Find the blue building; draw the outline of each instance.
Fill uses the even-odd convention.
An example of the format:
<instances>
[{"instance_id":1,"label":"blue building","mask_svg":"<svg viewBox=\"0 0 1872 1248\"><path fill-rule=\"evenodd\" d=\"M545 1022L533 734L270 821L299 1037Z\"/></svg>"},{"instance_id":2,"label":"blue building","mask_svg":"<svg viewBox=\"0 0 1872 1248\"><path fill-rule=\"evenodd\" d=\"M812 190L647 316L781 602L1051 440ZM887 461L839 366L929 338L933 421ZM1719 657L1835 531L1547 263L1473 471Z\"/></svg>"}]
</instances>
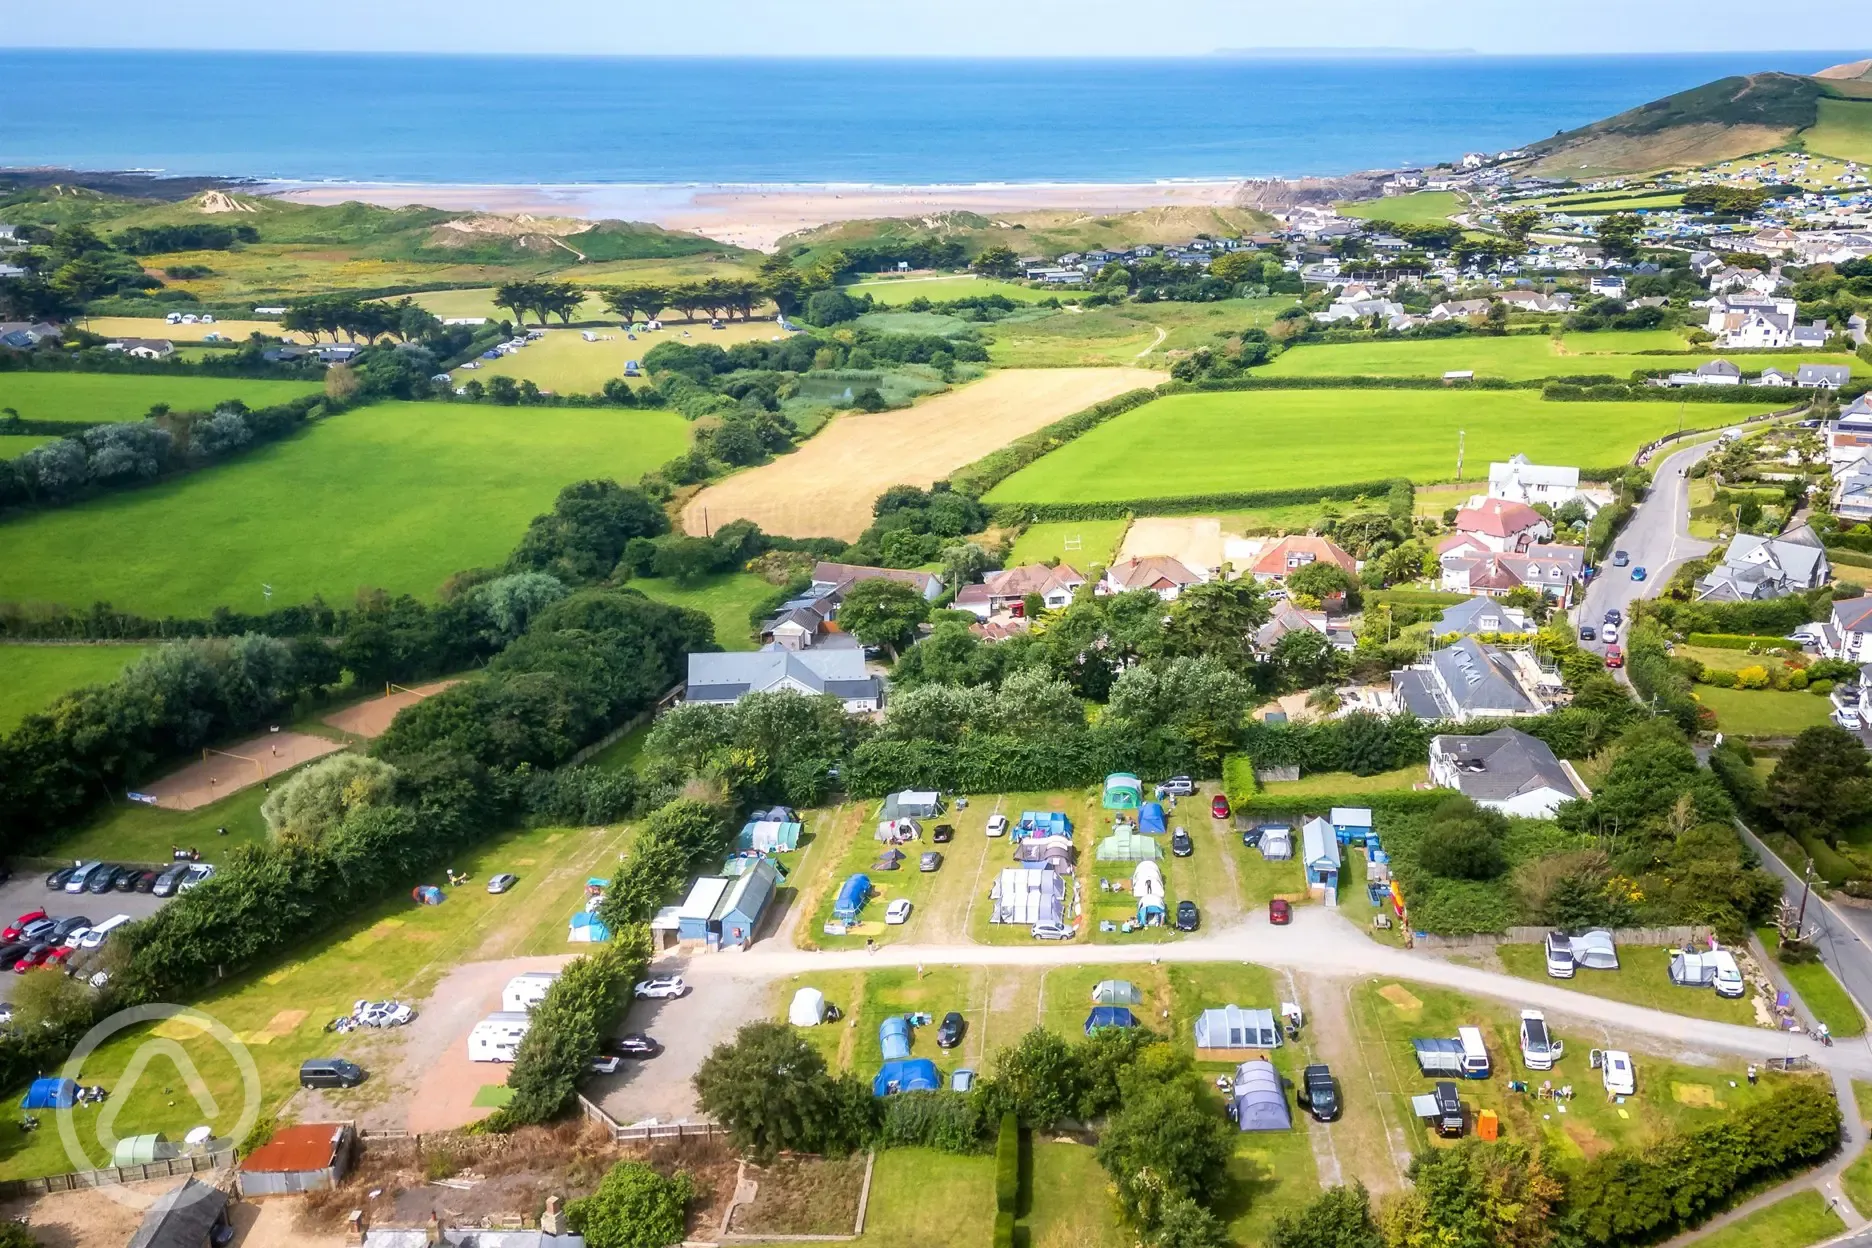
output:
<instances>
[{"instance_id":1,"label":"blue building","mask_svg":"<svg viewBox=\"0 0 1872 1248\"><path fill-rule=\"evenodd\" d=\"M1330 821L1340 845L1363 845L1372 832L1373 824L1372 811L1368 808L1332 808L1330 815Z\"/></svg>"}]
</instances>

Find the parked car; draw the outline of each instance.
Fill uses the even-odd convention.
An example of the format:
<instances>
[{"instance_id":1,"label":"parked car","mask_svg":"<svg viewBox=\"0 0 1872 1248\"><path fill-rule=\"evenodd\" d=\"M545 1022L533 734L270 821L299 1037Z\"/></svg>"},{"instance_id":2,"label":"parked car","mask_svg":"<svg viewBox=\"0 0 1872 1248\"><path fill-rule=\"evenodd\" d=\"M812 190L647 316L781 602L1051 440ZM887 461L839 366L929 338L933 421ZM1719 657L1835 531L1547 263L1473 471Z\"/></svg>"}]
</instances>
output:
<instances>
[{"instance_id":1,"label":"parked car","mask_svg":"<svg viewBox=\"0 0 1872 1248\"><path fill-rule=\"evenodd\" d=\"M1605 652L1604 660L1607 668L1621 668L1624 664L1624 657L1621 649L1616 645L1607 645Z\"/></svg>"},{"instance_id":2,"label":"parked car","mask_svg":"<svg viewBox=\"0 0 1872 1248\"><path fill-rule=\"evenodd\" d=\"M85 891L92 894L103 894L111 891L117 874L121 868L114 864L104 864L92 872L86 881Z\"/></svg>"},{"instance_id":3,"label":"parked car","mask_svg":"<svg viewBox=\"0 0 1872 1248\"><path fill-rule=\"evenodd\" d=\"M1263 837L1264 831L1262 827L1257 826L1243 830L1240 837L1244 848L1254 848L1258 847Z\"/></svg>"},{"instance_id":4,"label":"parked car","mask_svg":"<svg viewBox=\"0 0 1872 1248\"><path fill-rule=\"evenodd\" d=\"M48 917L43 909L25 912L13 922L0 931L0 940L11 941L18 940L28 925L35 923Z\"/></svg>"},{"instance_id":5,"label":"parked car","mask_svg":"<svg viewBox=\"0 0 1872 1248\"><path fill-rule=\"evenodd\" d=\"M662 1046L646 1033L632 1032L620 1036L610 1037L601 1042L600 1049L601 1053L620 1058L633 1059L646 1059L659 1055Z\"/></svg>"},{"instance_id":6,"label":"parked car","mask_svg":"<svg viewBox=\"0 0 1872 1248\"><path fill-rule=\"evenodd\" d=\"M1579 639L1583 641L1592 641L1596 640L1596 633L1594 627L1590 625L1582 625L1578 631Z\"/></svg>"},{"instance_id":7,"label":"parked car","mask_svg":"<svg viewBox=\"0 0 1872 1248\"><path fill-rule=\"evenodd\" d=\"M1187 857L1192 855L1194 847L1192 838L1186 830L1180 827L1173 831L1171 839L1171 852L1178 857Z\"/></svg>"},{"instance_id":8,"label":"parked car","mask_svg":"<svg viewBox=\"0 0 1872 1248\"><path fill-rule=\"evenodd\" d=\"M63 891L75 869L74 867L67 866L49 873L45 880L47 891Z\"/></svg>"},{"instance_id":9,"label":"parked car","mask_svg":"<svg viewBox=\"0 0 1872 1248\"><path fill-rule=\"evenodd\" d=\"M1647 570L1642 566L1636 566L1631 569L1630 576L1631 581L1642 582L1646 580L1647 576Z\"/></svg>"},{"instance_id":10,"label":"parked car","mask_svg":"<svg viewBox=\"0 0 1872 1248\"><path fill-rule=\"evenodd\" d=\"M1306 1066L1302 1073L1299 1099L1313 1117L1320 1122L1330 1122L1338 1117L1341 1109L1337 1084L1328 1066L1320 1064Z\"/></svg>"},{"instance_id":11,"label":"parked car","mask_svg":"<svg viewBox=\"0 0 1872 1248\"><path fill-rule=\"evenodd\" d=\"M176 886L176 892L180 894L189 891L215 874L216 868L211 864L196 863L189 866L186 872Z\"/></svg>"},{"instance_id":12,"label":"parked car","mask_svg":"<svg viewBox=\"0 0 1872 1248\"><path fill-rule=\"evenodd\" d=\"M617 1056L600 1054L593 1057L590 1063L590 1073L604 1075L616 1074L622 1063Z\"/></svg>"},{"instance_id":13,"label":"parked car","mask_svg":"<svg viewBox=\"0 0 1872 1248\"><path fill-rule=\"evenodd\" d=\"M1603 622L1615 625L1623 624L1623 619L1622 612L1617 608L1608 608L1603 614Z\"/></svg>"},{"instance_id":14,"label":"parked car","mask_svg":"<svg viewBox=\"0 0 1872 1248\"><path fill-rule=\"evenodd\" d=\"M1851 732L1859 732L1863 727L1862 718L1857 710L1853 708L1838 708L1832 714L1833 721L1841 728Z\"/></svg>"},{"instance_id":15,"label":"parked car","mask_svg":"<svg viewBox=\"0 0 1872 1248\"><path fill-rule=\"evenodd\" d=\"M976 1072L970 1068L958 1068L951 1076L951 1091L966 1093L972 1090L976 1077Z\"/></svg>"},{"instance_id":16,"label":"parked car","mask_svg":"<svg viewBox=\"0 0 1872 1248\"><path fill-rule=\"evenodd\" d=\"M944 859L942 852L933 850L922 853L919 860L919 872L928 873L939 871L943 864Z\"/></svg>"},{"instance_id":17,"label":"parked car","mask_svg":"<svg viewBox=\"0 0 1872 1248\"><path fill-rule=\"evenodd\" d=\"M961 1040L965 1027L965 1020L962 1014L952 1011L945 1014L938 1028L936 1037L939 1047L946 1049L955 1047Z\"/></svg>"},{"instance_id":18,"label":"parked car","mask_svg":"<svg viewBox=\"0 0 1872 1248\"><path fill-rule=\"evenodd\" d=\"M189 864L179 864L160 872L152 888L153 895L160 897L168 897L174 895L180 882L185 878L189 871Z\"/></svg>"},{"instance_id":19,"label":"parked car","mask_svg":"<svg viewBox=\"0 0 1872 1248\"><path fill-rule=\"evenodd\" d=\"M1290 902L1283 898L1272 898L1269 903L1269 922L1273 925L1287 925L1291 923L1292 915L1292 910Z\"/></svg>"},{"instance_id":20,"label":"parked car","mask_svg":"<svg viewBox=\"0 0 1872 1248\"><path fill-rule=\"evenodd\" d=\"M939 824L934 827L932 834L933 843L943 844L953 842L955 831L953 825L947 824Z\"/></svg>"},{"instance_id":21,"label":"parked car","mask_svg":"<svg viewBox=\"0 0 1872 1248\"><path fill-rule=\"evenodd\" d=\"M1075 933L1072 928L1060 922L1044 921L1035 923L1031 929L1032 938L1040 940L1071 940Z\"/></svg>"},{"instance_id":22,"label":"parked car","mask_svg":"<svg viewBox=\"0 0 1872 1248\"><path fill-rule=\"evenodd\" d=\"M501 894L512 888L517 881L517 875L510 873L501 873L490 878L487 887L487 892L491 894Z\"/></svg>"},{"instance_id":23,"label":"parked car","mask_svg":"<svg viewBox=\"0 0 1872 1248\"><path fill-rule=\"evenodd\" d=\"M633 989L633 994L636 999L668 999L679 998L687 992L686 982L679 976L666 976L653 978L638 982Z\"/></svg>"},{"instance_id":24,"label":"parked car","mask_svg":"<svg viewBox=\"0 0 1872 1248\"><path fill-rule=\"evenodd\" d=\"M0 946L0 970L10 970L31 948L31 943L16 941Z\"/></svg>"},{"instance_id":25,"label":"parked car","mask_svg":"<svg viewBox=\"0 0 1872 1248\"><path fill-rule=\"evenodd\" d=\"M153 869L148 869L140 872L134 883L134 891L146 894L151 893L161 873Z\"/></svg>"},{"instance_id":26,"label":"parked car","mask_svg":"<svg viewBox=\"0 0 1872 1248\"><path fill-rule=\"evenodd\" d=\"M1211 804L1211 814L1214 819L1226 819L1231 816L1232 812L1227 796L1218 792L1213 798Z\"/></svg>"},{"instance_id":27,"label":"parked car","mask_svg":"<svg viewBox=\"0 0 1872 1248\"><path fill-rule=\"evenodd\" d=\"M989 817L986 826L986 835L991 838L998 838L1006 835L1008 830L1009 822L1006 816L997 814Z\"/></svg>"},{"instance_id":28,"label":"parked car","mask_svg":"<svg viewBox=\"0 0 1872 1248\"><path fill-rule=\"evenodd\" d=\"M1177 931L1190 932L1197 930L1199 923L1199 910L1193 901L1183 900L1177 903L1174 925Z\"/></svg>"},{"instance_id":29,"label":"parked car","mask_svg":"<svg viewBox=\"0 0 1872 1248\"><path fill-rule=\"evenodd\" d=\"M62 888L67 894L76 894L84 892L93 875L105 866L100 862L92 860L74 866L68 873Z\"/></svg>"},{"instance_id":30,"label":"parked car","mask_svg":"<svg viewBox=\"0 0 1872 1248\"><path fill-rule=\"evenodd\" d=\"M53 925L46 939L62 944L75 933L87 930L92 926L92 921L86 916L72 916L57 920Z\"/></svg>"},{"instance_id":31,"label":"parked car","mask_svg":"<svg viewBox=\"0 0 1872 1248\"><path fill-rule=\"evenodd\" d=\"M1182 797L1195 795L1196 790L1196 784L1190 776L1175 776L1163 782L1159 787L1165 795Z\"/></svg>"},{"instance_id":32,"label":"parked car","mask_svg":"<svg viewBox=\"0 0 1872 1248\"><path fill-rule=\"evenodd\" d=\"M74 946L60 944L54 946L48 951L43 966L47 968L62 968L68 960L76 951Z\"/></svg>"},{"instance_id":33,"label":"parked car","mask_svg":"<svg viewBox=\"0 0 1872 1248\"><path fill-rule=\"evenodd\" d=\"M23 973L43 965L54 946L44 941L35 942L15 963L13 969L15 973Z\"/></svg>"},{"instance_id":34,"label":"parked car","mask_svg":"<svg viewBox=\"0 0 1872 1248\"><path fill-rule=\"evenodd\" d=\"M889 903L886 910L885 921L886 925L901 925L907 922L911 915L914 904L907 898L896 898Z\"/></svg>"},{"instance_id":35,"label":"parked car","mask_svg":"<svg viewBox=\"0 0 1872 1248\"><path fill-rule=\"evenodd\" d=\"M1615 550L1613 560L1614 566L1622 568L1628 566L1631 561L1627 552L1623 550Z\"/></svg>"},{"instance_id":36,"label":"parked car","mask_svg":"<svg viewBox=\"0 0 1872 1248\"><path fill-rule=\"evenodd\" d=\"M366 1078L366 1072L356 1064L341 1058L313 1058L302 1063L300 1075L301 1086L305 1088L349 1088L359 1086Z\"/></svg>"},{"instance_id":37,"label":"parked car","mask_svg":"<svg viewBox=\"0 0 1872 1248\"><path fill-rule=\"evenodd\" d=\"M112 882L113 891L126 892L134 891L138 878L143 874L143 869L133 866L125 866L115 873Z\"/></svg>"},{"instance_id":38,"label":"parked car","mask_svg":"<svg viewBox=\"0 0 1872 1248\"><path fill-rule=\"evenodd\" d=\"M20 939L33 944L47 939L51 930L57 921L50 918L41 918L23 926L20 933Z\"/></svg>"}]
</instances>

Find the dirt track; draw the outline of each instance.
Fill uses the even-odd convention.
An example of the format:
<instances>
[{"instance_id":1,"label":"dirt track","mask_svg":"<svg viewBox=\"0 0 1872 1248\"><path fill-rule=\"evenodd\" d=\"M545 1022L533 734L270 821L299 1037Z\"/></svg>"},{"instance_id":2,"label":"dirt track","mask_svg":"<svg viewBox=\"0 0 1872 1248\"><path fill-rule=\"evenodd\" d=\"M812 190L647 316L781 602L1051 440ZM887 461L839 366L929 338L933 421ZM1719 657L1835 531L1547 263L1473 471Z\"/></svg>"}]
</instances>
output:
<instances>
[{"instance_id":1,"label":"dirt track","mask_svg":"<svg viewBox=\"0 0 1872 1248\"><path fill-rule=\"evenodd\" d=\"M692 535L704 535L735 519L752 519L766 532L788 536L832 536L852 541L869 525L873 500L888 487L897 484L925 486L1019 437L1098 402L1165 380L1161 373L1134 367L1004 370L900 412L842 415L798 450L704 490L683 509L683 528Z\"/></svg>"}]
</instances>

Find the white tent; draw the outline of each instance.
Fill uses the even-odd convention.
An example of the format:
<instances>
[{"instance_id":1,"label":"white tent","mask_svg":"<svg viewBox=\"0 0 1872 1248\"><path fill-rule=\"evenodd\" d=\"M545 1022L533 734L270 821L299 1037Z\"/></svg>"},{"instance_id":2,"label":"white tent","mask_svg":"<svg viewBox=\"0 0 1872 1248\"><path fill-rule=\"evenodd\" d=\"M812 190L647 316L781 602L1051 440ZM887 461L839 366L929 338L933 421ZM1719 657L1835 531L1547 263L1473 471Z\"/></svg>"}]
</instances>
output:
<instances>
[{"instance_id":1,"label":"white tent","mask_svg":"<svg viewBox=\"0 0 1872 1248\"><path fill-rule=\"evenodd\" d=\"M1272 1011L1265 1009L1247 1009L1229 1004L1204 1010L1197 1018L1194 1029L1196 1047L1200 1049L1237 1049L1244 1048L1271 1049L1280 1047L1283 1035Z\"/></svg>"},{"instance_id":2,"label":"white tent","mask_svg":"<svg viewBox=\"0 0 1872 1248\"><path fill-rule=\"evenodd\" d=\"M991 890L990 922L1029 925L1042 922L1064 922L1065 884L1062 877L1050 871L1034 871L1015 867L1001 870Z\"/></svg>"},{"instance_id":3,"label":"white tent","mask_svg":"<svg viewBox=\"0 0 1872 1248\"><path fill-rule=\"evenodd\" d=\"M1155 861L1143 861L1135 866L1132 877L1133 893L1141 899L1147 896L1153 896L1161 900L1165 892L1161 870Z\"/></svg>"},{"instance_id":4,"label":"white tent","mask_svg":"<svg viewBox=\"0 0 1872 1248\"><path fill-rule=\"evenodd\" d=\"M1259 847L1265 861L1289 861L1293 855L1293 845L1292 828L1284 826L1271 826L1263 829Z\"/></svg>"},{"instance_id":5,"label":"white tent","mask_svg":"<svg viewBox=\"0 0 1872 1248\"><path fill-rule=\"evenodd\" d=\"M825 1020L826 1006L824 995L820 990L806 986L796 992L789 1008L789 1023L798 1026L816 1026Z\"/></svg>"},{"instance_id":6,"label":"white tent","mask_svg":"<svg viewBox=\"0 0 1872 1248\"><path fill-rule=\"evenodd\" d=\"M1610 932L1603 929L1595 929L1577 937L1572 937L1569 942L1573 958L1578 965L1593 969L1618 969L1619 964L1614 941Z\"/></svg>"},{"instance_id":7,"label":"white tent","mask_svg":"<svg viewBox=\"0 0 1872 1248\"><path fill-rule=\"evenodd\" d=\"M1102 980L1094 987L1091 998L1094 1004L1111 1005L1136 1005L1142 1003L1142 995L1129 980Z\"/></svg>"}]
</instances>

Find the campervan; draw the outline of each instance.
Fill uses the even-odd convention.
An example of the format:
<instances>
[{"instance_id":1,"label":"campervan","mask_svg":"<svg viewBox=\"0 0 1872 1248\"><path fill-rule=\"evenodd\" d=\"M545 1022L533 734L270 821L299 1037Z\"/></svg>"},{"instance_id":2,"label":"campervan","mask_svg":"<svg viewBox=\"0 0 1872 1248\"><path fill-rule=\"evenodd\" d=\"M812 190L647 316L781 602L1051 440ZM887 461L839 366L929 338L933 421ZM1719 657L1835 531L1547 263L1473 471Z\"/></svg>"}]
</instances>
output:
<instances>
[{"instance_id":1,"label":"campervan","mask_svg":"<svg viewBox=\"0 0 1872 1248\"><path fill-rule=\"evenodd\" d=\"M1552 1036L1546 1026L1543 1012L1536 1010L1522 1010L1520 1016L1521 1023L1520 1040L1524 1065L1531 1070L1550 1070L1564 1052L1564 1043Z\"/></svg>"},{"instance_id":2,"label":"campervan","mask_svg":"<svg viewBox=\"0 0 1872 1248\"><path fill-rule=\"evenodd\" d=\"M1727 951L1718 949L1708 956L1715 967L1714 988L1718 995L1727 998L1741 998L1745 991L1745 982L1733 955Z\"/></svg>"},{"instance_id":3,"label":"campervan","mask_svg":"<svg viewBox=\"0 0 1872 1248\"><path fill-rule=\"evenodd\" d=\"M468 1055L471 1061L511 1062L515 1060L517 1049L530 1027L530 1016L524 1012L502 1011L490 1015L475 1025L468 1039Z\"/></svg>"},{"instance_id":4,"label":"campervan","mask_svg":"<svg viewBox=\"0 0 1872 1248\"><path fill-rule=\"evenodd\" d=\"M526 1013L539 1003L559 976L559 972L535 971L519 974L507 981L502 993L502 1011L512 1013Z\"/></svg>"},{"instance_id":5,"label":"campervan","mask_svg":"<svg viewBox=\"0 0 1872 1248\"><path fill-rule=\"evenodd\" d=\"M1571 979L1575 974L1575 964L1570 940L1563 932L1549 932L1545 945L1546 972L1550 978Z\"/></svg>"},{"instance_id":6,"label":"campervan","mask_svg":"<svg viewBox=\"0 0 1872 1248\"><path fill-rule=\"evenodd\" d=\"M1490 1059L1480 1030L1475 1027L1460 1027L1456 1039L1414 1039L1412 1043L1420 1069L1426 1075L1450 1075L1470 1079L1485 1079L1491 1074Z\"/></svg>"}]
</instances>

